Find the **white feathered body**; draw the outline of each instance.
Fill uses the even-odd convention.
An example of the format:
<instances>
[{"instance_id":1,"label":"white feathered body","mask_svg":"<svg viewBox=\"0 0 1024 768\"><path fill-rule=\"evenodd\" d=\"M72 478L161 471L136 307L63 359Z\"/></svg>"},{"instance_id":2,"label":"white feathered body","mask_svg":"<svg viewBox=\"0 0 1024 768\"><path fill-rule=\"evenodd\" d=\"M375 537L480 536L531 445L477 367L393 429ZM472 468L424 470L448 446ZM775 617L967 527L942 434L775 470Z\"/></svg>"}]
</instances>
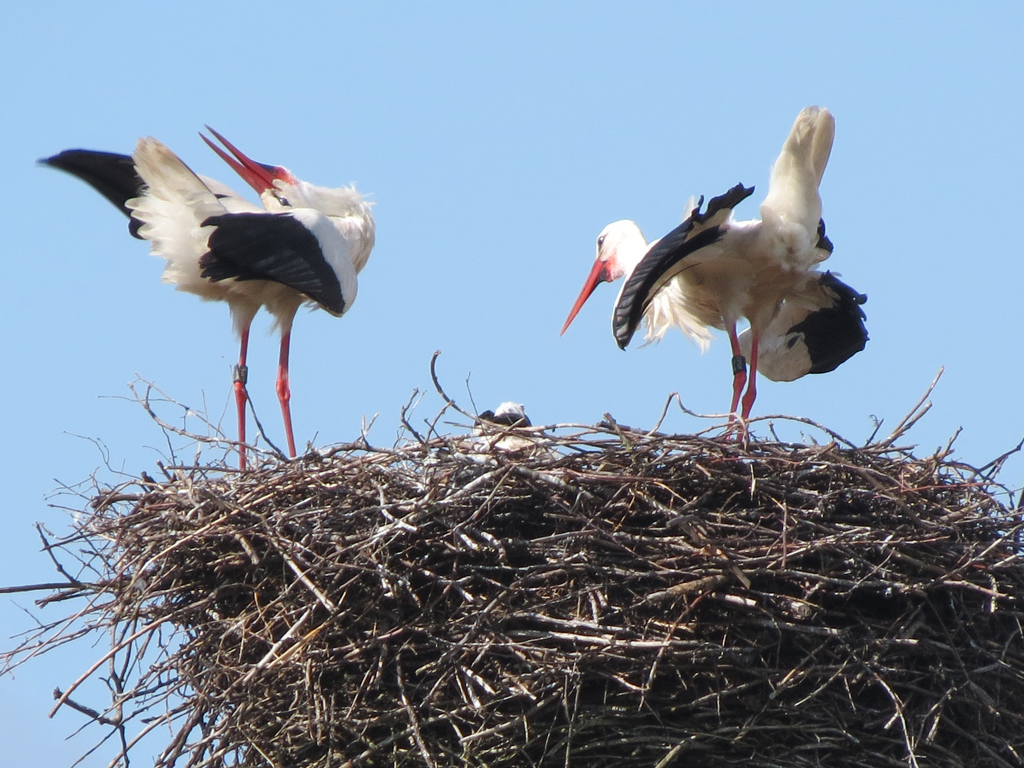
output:
<instances>
[{"instance_id":1,"label":"white feathered body","mask_svg":"<svg viewBox=\"0 0 1024 768\"><path fill-rule=\"evenodd\" d=\"M345 301L343 312L351 306L357 291L356 273L365 265L374 242L374 224L367 205L353 189L348 201L355 216L343 215L330 216L312 207L296 207L294 202L305 204L319 202L313 185L299 181L306 189L300 191L289 184L287 203L266 195L267 210L250 203L219 182L199 177L168 148L154 138L139 139L133 158L137 172L146 185L144 193L126 204L143 224L138 233L151 242L151 253L167 260L162 280L204 299L226 301L230 306L236 333L247 327L260 307L265 307L286 330L300 304L315 302L287 285L271 280L229 278L215 281L203 276L202 259L209 250L209 241L216 227L203 224L211 218L229 214L288 215L301 222L318 241L324 258L337 276Z\"/></svg>"},{"instance_id":2,"label":"white feathered body","mask_svg":"<svg viewBox=\"0 0 1024 768\"><path fill-rule=\"evenodd\" d=\"M818 247L821 204L818 187L828 159L834 134L834 119L826 109L811 106L800 113L772 170L769 192L761 206L761 220L735 221L730 215L723 225L723 238L687 256L685 268L652 297L644 316L648 342L660 340L671 326L677 326L704 351L712 340L708 328L726 329L745 316L755 328L768 329L784 304L816 306L814 299L819 295L817 265L829 257L829 249ZM615 256L622 273L628 274L657 241L648 244L633 221L620 221L609 225L603 233L605 246L617 248ZM692 197L683 215L689 217L696 204ZM772 342L768 333L762 336L762 347ZM694 236L708 225L696 224ZM773 379L771 369L762 372Z\"/></svg>"}]
</instances>

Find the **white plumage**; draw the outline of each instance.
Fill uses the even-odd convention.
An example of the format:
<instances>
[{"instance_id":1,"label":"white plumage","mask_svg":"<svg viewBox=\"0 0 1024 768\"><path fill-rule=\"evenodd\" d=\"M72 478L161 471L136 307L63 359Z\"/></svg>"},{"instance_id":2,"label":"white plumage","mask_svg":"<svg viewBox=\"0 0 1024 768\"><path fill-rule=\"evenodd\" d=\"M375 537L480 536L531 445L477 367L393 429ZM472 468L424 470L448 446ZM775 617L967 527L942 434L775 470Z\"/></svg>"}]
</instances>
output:
<instances>
[{"instance_id":1,"label":"white plumage","mask_svg":"<svg viewBox=\"0 0 1024 768\"><path fill-rule=\"evenodd\" d=\"M495 451L517 452L529 450L537 450L539 434L533 429L531 421L527 415L523 404L505 400L494 411L486 410L479 414L472 432L476 441L486 448L488 452Z\"/></svg>"},{"instance_id":2,"label":"white plumage","mask_svg":"<svg viewBox=\"0 0 1024 768\"><path fill-rule=\"evenodd\" d=\"M860 305L866 299L828 273L815 268L832 253L832 244L825 235L818 189L831 151L835 121L826 108L808 107L799 114L772 169L769 192L761 206L761 220L734 221L731 210L754 191L739 185L709 202L706 212L691 198L681 226L649 245L634 221L610 223L599 236L596 262L564 326L563 333L598 283L627 277L616 301L612 330L621 348L629 343L642 317L646 324L648 341L661 339L670 327L677 326L703 350L710 341L709 327L727 330L732 348L734 372L732 414L742 402L741 418L747 418L755 398L757 370L776 380L792 380L808 373L829 372L864 347L867 337ZM739 318L746 318L751 326L738 336L736 326ZM747 357L750 361L749 385L746 370Z\"/></svg>"},{"instance_id":3,"label":"white plumage","mask_svg":"<svg viewBox=\"0 0 1024 768\"><path fill-rule=\"evenodd\" d=\"M218 181L198 176L162 143L152 138L140 139L132 156L72 149L41 161L71 173L96 188L130 217L130 233L151 242L151 253L167 260L162 280L204 299L227 302L240 340L240 357L235 369L235 389L239 423L240 465L245 468L246 359L250 324L262 306L272 314L282 335L277 386L290 456L296 454L291 420L288 363L291 330L295 314L304 302L321 308L338 317L347 312L356 297L358 272L364 267L374 244L375 228L369 205L353 188L328 189L295 178L287 169L255 163L214 131L233 154L234 158L203 137L260 195L263 208L249 202Z\"/></svg>"}]
</instances>

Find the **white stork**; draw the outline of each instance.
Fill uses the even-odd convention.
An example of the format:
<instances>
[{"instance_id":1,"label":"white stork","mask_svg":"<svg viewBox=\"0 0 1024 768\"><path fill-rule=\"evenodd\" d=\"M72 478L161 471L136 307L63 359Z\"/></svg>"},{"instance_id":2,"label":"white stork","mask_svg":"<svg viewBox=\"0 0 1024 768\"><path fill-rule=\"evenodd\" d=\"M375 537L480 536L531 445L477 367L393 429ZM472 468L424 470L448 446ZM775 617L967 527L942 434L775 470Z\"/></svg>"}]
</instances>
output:
<instances>
[{"instance_id":1,"label":"white stork","mask_svg":"<svg viewBox=\"0 0 1024 768\"><path fill-rule=\"evenodd\" d=\"M531 427L532 423L525 411L524 405L510 401L504 401L493 411L488 409L480 413L477 418L478 427L485 423L505 428L516 427Z\"/></svg>"},{"instance_id":2,"label":"white stork","mask_svg":"<svg viewBox=\"0 0 1024 768\"><path fill-rule=\"evenodd\" d=\"M349 309L356 296L357 274L365 265L375 242L375 227L369 204L351 187L328 189L297 179L285 168L255 163L211 129L234 155L234 159L203 137L260 195L264 208L257 207L214 179L197 176L167 147L152 137L140 139L132 156L86 150L67 150L40 162L77 175L127 214L131 235L151 242L151 253L167 260L162 280L208 300L227 302L240 343L239 361L233 372L238 420L240 467L245 469L247 350L250 324L261 306L271 312L281 333L277 393L281 406L290 456L296 455L291 419L288 365L291 327L299 306L307 302L339 317Z\"/></svg>"},{"instance_id":3,"label":"white stork","mask_svg":"<svg viewBox=\"0 0 1024 768\"><path fill-rule=\"evenodd\" d=\"M620 348L627 347L642 318L646 320L648 341L660 340L672 324L677 326L704 351L710 342L709 328L726 329L732 346L733 392L730 413L746 421L755 399L757 371L775 381L791 381L807 374L830 372L864 347L868 338L861 306L867 298L816 265L828 258L834 248L826 236L818 189L831 151L835 120L826 108L808 107L800 112L772 170L768 195L761 205L761 220L733 221L732 209L754 191L741 185L709 201L706 212L699 211L704 199L689 202L682 225L649 245L635 222L624 220L608 224L597 239L597 260L563 327L563 333L599 283L627 277L614 306L613 333ZM749 328L737 335L736 325L741 316L749 320Z\"/></svg>"},{"instance_id":4,"label":"white stork","mask_svg":"<svg viewBox=\"0 0 1024 768\"><path fill-rule=\"evenodd\" d=\"M478 443L486 447L487 451L519 452L539 449L539 436L535 430L529 429L532 425L523 405L510 401L504 401L493 411L488 409L479 414L472 432ZM544 453L551 453L546 448Z\"/></svg>"}]
</instances>

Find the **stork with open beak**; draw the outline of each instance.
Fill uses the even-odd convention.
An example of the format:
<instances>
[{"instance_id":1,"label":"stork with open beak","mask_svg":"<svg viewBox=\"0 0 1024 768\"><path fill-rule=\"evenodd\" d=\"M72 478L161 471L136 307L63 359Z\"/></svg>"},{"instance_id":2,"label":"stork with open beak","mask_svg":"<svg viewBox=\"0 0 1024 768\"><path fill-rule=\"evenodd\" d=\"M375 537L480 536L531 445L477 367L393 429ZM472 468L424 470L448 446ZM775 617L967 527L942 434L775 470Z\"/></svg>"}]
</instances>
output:
<instances>
[{"instance_id":1,"label":"stork with open beak","mask_svg":"<svg viewBox=\"0 0 1024 768\"><path fill-rule=\"evenodd\" d=\"M834 135L834 118L825 108L807 107L798 116L771 171L769 191L761 206L761 220L733 221L732 209L755 191L740 184L710 201L702 213L703 198L688 205L681 225L649 245L636 223L625 220L609 224L597 238L597 259L563 327L563 334L599 283L626 277L613 311L613 335L622 350L629 344L642 319L646 321L648 341L660 340L673 324L704 350L710 343L709 327L726 330L732 347L733 389L730 413L747 420L756 396L756 373L777 381L791 381L807 374L830 372L863 348L868 338L861 306L867 298L817 266L831 255L834 246L826 236L818 189L830 154ZM737 321L746 317L750 327L737 334Z\"/></svg>"},{"instance_id":2,"label":"stork with open beak","mask_svg":"<svg viewBox=\"0 0 1024 768\"><path fill-rule=\"evenodd\" d=\"M357 274L365 266L375 241L375 225L368 204L353 187L325 188L298 179L285 168L256 163L211 129L231 154L202 137L260 196L263 208L250 203L216 180L198 176L162 143L152 138L140 139L132 156L86 150L67 150L40 162L75 175L96 189L128 216L131 235L151 242L151 253L167 260L162 279L203 299L227 302L240 343L239 361L233 372L238 422L240 467L246 467L247 349L251 322L261 306L271 313L281 334L277 388L290 456L296 455L290 410L289 352L292 324L298 308L305 303L320 307L336 317L345 313L356 299Z\"/></svg>"}]
</instances>

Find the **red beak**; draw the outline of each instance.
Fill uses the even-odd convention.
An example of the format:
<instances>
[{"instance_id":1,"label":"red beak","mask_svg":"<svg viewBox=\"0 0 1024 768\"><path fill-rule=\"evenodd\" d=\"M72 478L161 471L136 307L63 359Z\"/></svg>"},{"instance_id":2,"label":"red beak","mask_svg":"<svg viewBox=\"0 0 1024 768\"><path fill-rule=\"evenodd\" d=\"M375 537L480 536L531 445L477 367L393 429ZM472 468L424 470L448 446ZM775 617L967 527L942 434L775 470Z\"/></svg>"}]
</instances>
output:
<instances>
[{"instance_id":1,"label":"red beak","mask_svg":"<svg viewBox=\"0 0 1024 768\"><path fill-rule=\"evenodd\" d=\"M596 288L599 283L609 281L607 266L607 261L596 260L578 297L575 302L559 335L563 335L581 308Z\"/></svg>"},{"instance_id":2,"label":"red beak","mask_svg":"<svg viewBox=\"0 0 1024 768\"><path fill-rule=\"evenodd\" d=\"M294 182L294 178L289 171L281 167L259 163L251 159L239 150L223 136L207 125L206 128L231 152L231 156L207 137L200 133L204 141L242 178L256 191L261 194L274 188L274 180L280 180Z\"/></svg>"}]
</instances>

